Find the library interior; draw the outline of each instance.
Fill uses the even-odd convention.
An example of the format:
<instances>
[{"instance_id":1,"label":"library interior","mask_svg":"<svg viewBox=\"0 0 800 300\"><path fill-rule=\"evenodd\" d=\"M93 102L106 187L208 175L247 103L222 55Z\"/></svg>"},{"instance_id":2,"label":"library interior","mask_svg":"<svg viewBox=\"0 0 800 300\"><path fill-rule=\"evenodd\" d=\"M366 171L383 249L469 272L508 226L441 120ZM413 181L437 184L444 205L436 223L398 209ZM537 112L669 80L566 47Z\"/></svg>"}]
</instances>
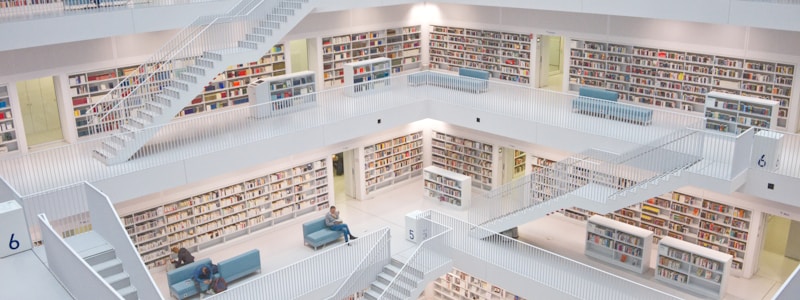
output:
<instances>
[{"instance_id":1,"label":"library interior","mask_svg":"<svg viewBox=\"0 0 800 300\"><path fill-rule=\"evenodd\" d=\"M800 299L800 93L795 78L800 58L800 1L762 0L677 1L668 5L651 0L498 1L494 4L472 0L420 1L230 0L136 1L25 0L0 2L0 26L10 42L0 45L0 208L0 271L5 293L14 299L513 299ZM347 239L325 221L334 206L355 239ZM209 265L228 287L198 281L195 271Z\"/></svg>"}]
</instances>

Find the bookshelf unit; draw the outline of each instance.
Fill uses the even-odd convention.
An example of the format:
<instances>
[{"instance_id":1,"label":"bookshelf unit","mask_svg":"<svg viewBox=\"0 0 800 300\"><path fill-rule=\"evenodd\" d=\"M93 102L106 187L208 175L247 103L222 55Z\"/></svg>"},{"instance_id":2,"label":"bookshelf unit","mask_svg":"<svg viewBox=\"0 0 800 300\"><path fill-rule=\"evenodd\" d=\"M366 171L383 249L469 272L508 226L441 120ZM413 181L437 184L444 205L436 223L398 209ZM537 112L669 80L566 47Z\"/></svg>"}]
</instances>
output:
<instances>
[{"instance_id":1,"label":"bookshelf unit","mask_svg":"<svg viewBox=\"0 0 800 300\"><path fill-rule=\"evenodd\" d=\"M391 73L397 73L420 68L421 60L421 26L417 25L348 34L336 36L322 37L321 41L324 88L340 86L345 84L344 72L344 64L382 57L391 59Z\"/></svg>"},{"instance_id":2,"label":"bookshelf unit","mask_svg":"<svg viewBox=\"0 0 800 300\"><path fill-rule=\"evenodd\" d=\"M433 131L432 142L432 164L443 169L460 174L466 175L472 178L472 186L484 190L488 191L492 189L494 180L493 173L493 167L494 147L493 145L435 131Z\"/></svg>"},{"instance_id":3,"label":"bookshelf unit","mask_svg":"<svg viewBox=\"0 0 800 300\"><path fill-rule=\"evenodd\" d=\"M738 134L752 127L763 129L776 129L774 125L776 124L778 112L778 102L756 98L715 92L711 92L706 95L705 109L706 125L707 129Z\"/></svg>"},{"instance_id":4,"label":"bookshelf unit","mask_svg":"<svg viewBox=\"0 0 800 300\"><path fill-rule=\"evenodd\" d=\"M253 108L252 113L254 117L267 117L273 112L292 108L296 109L311 105L315 100L315 96L311 95L304 97L299 96L313 93L315 88L315 73L310 71L301 72L283 75L275 77L269 77L256 80L248 85L247 94L254 98L249 105L254 106L259 105ZM285 100L293 97L298 97L291 101ZM265 104L275 102L269 106Z\"/></svg>"},{"instance_id":5,"label":"bookshelf unit","mask_svg":"<svg viewBox=\"0 0 800 300\"><path fill-rule=\"evenodd\" d=\"M787 129L793 82L796 64L763 61L702 53L623 44L619 43L578 40L572 40L570 46L568 75L569 89L576 92L581 85L603 88L619 92L621 100L642 104L694 111L702 111L705 101L705 93L715 91L775 101L779 103L775 125L781 129Z\"/></svg>"},{"instance_id":6,"label":"bookshelf unit","mask_svg":"<svg viewBox=\"0 0 800 300\"><path fill-rule=\"evenodd\" d=\"M170 247L184 247L193 252L272 226L301 215L328 208L330 199L330 168L328 159L319 159L314 161L240 182L162 205L122 216L122 222L147 267L154 268L169 264Z\"/></svg>"},{"instance_id":7,"label":"bookshelf unit","mask_svg":"<svg viewBox=\"0 0 800 300\"><path fill-rule=\"evenodd\" d=\"M603 261L638 273L644 273L649 267L649 259L650 257L653 233L635 226L615 221L599 215L594 215L588 219L587 226L587 234L585 254L588 256L599 259Z\"/></svg>"},{"instance_id":8,"label":"bookshelf unit","mask_svg":"<svg viewBox=\"0 0 800 300\"><path fill-rule=\"evenodd\" d=\"M436 279L432 282L433 290L433 299L446 300L492 300L496 299L525 300L525 299L510 292L498 286L454 268L452 271Z\"/></svg>"},{"instance_id":9,"label":"bookshelf unit","mask_svg":"<svg viewBox=\"0 0 800 300\"><path fill-rule=\"evenodd\" d=\"M133 87L146 79L144 75L123 80L126 76L150 72L161 65L147 65L148 71L137 65L70 74L67 76L69 91L78 137L83 137L118 128L121 119L113 119L113 116L107 116L104 120L100 119L114 106L114 100L94 106L114 88L119 85ZM228 67L226 71L217 75L204 89L202 93L196 96L176 117L180 117L248 102L247 87L251 80L259 78L286 74L286 69L283 44L277 44L270 51L257 61ZM170 72L156 72L151 79L152 83L166 82L170 77ZM111 99L120 99L127 90L120 90ZM156 93L160 87L154 85L151 92Z\"/></svg>"},{"instance_id":10,"label":"bookshelf unit","mask_svg":"<svg viewBox=\"0 0 800 300\"><path fill-rule=\"evenodd\" d=\"M532 34L510 33L506 32L433 25L431 26L429 52L431 69L439 69L457 72L460 67L479 69L489 71L493 78L525 84L531 84L531 40Z\"/></svg>"},{"instance_id":11,"label":"bookshelf unit","mask_svg":"<svg viewBox=\"0 0 800 300\"><path fill-rule=\"evenodd\" d=\"M471 202L471 177L453 172L434 166L428 166L423 169L423 176L424 194L426 198L436 200L440 203L448 204L460 209L470 208Z\"/></svg>"},{"instance_id":12,"label":"bookshelf unit","mask_svg":"<svg viewBox=\"0 0 800 300\"><path fill-rule=\"evenodd\" d=\"M345 83L353 86L346 88L346 94L350 96L386 88L390 86L389 78L391 73L390 68L391 60L387 58L377 58L344 64L344 75Z\"/></svg>"},{"instance_id":13,"label":"bookshelf unit","mask_svg":"<svg viewBox=\"0 0 800 300\"><path fill-rule=\"evenodd\" d=\"M731 262L731 256L696 245L675 239L667 237L659 241L658 248L657 268L655 274L656 279L689 291L708 297L720 299L724 296Z\"/></svg>"},{"instance_id":14,"label":"bookshelf unit","mask_svg":"<svg viewBox=\"0 0 800 300\"><path fill-rule=\"evenodd\" d=\"M364 172L364 187L362 191L362 195L366 195L396 183L401 182L421 174L423 167L423 134L421 130L410 134L397 137L366 146L361 148L362 152L360 156L363 160Z\"/></svg>"},{"instance_id":15,"label":"bookshelf unit","mask_svg":"<svg viewBox=\"0 0 800 300\"><path fill-rule=\"evenodd\" d=\"M12 113L12 108L8 89L8 85L0 85L0 154L5 153L19 151L19 144L17 140L17 133L14 124L14 116Z\"/></svg>"}]
</instances>

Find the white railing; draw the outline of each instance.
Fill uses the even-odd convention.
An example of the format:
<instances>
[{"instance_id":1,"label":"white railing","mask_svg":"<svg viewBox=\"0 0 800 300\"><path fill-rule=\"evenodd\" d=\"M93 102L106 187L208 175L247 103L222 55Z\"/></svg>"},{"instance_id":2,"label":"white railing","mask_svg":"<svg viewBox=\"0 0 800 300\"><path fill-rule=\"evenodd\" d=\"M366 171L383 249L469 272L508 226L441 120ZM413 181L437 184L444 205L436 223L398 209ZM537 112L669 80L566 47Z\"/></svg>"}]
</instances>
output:
<instances>
[{"instance_id":1,"label":"white railing","mask_svg":"<svg viewBox=\"0 0 800 300\"><path fill-rule=\"evenodd\" d=\"M704 130L699 130L703 137L702 144L702 153L703 161L688 169L692 173L728 180L732 179L739 175L747 169L751 160L751 152L754 139L754 129L751 128L738 135L734 135L712 131Z\"/></svg>"},{"instance_id":2,"label":"white railing","mask_svg":"<svg viewBox=\"0 0 800 300\"><path fill-rule=\"evenodd\" d=\"M333 300L337 300L344 299L369 286L383 270L384 266L388 265L391 261L391 238L389 228L379 231L378 241L373 245L372 249L366 254L353 271L342 283L333 295L326 299Z\"/></svg>"},{"instance_id":3,"label":"white railing","mask_svg":"<svg viewBox=\"0 0 800 300\"><path fill-rule=\"evenodd\" d=\"M45 214L49 220L49 224L62 238L66 238L75 235L92 230L92 224L88 207L86 190L83 182L71 185L62 187L24 196L21 203L27 220L35 220L39 214ZM42 229L39 225L39 222L29 222L29 226L31 241L38 246L42 240Z\"/></svg>"},{"instance_id":4,"label":"white railing","mask_svg":"<svg viewBox=\"0 0 800 300\"><path fill-rule=\"evenodd\" d=\"M88 12L96 12L101 13L115 10L162 6L166 6L216 1L220 0L10 0L0 2L0 22L7 20L42 18L75 14L84 14Z\"/></svg>"},{"instance_id":5,"label":"white railing","mask_svg":"<svg viewBox=\"0 0 800 300\"><path fill-rule=\"evenodd\" d=\"M430 210L419 215L417 222L422 222L427 223L422 226L429 226L430 237L419 242L418 246L384 290L378 298L381 299L408 299L416 295L412 295L408 288L420 289L419 284L426 279L426 275L451 263L451 259L445 256L447 246L444 242L451 229L434 222L430 222Z\"/></svg>"},{"instance_id":6,"label":"white railing","mask_svg":"<svg viewBox=\"0 0 800 300\"><path fill-rule=\"evenodd\" d=\"M452 229L443 242L454 251L460 251L478 259L485 261L579 299L630 299L635 300L644 299L653 300L678 298L658 290L603 271L543 249L513 239L433 210L430 214L430 221Z\"/></svg>"},{"instance_id":7,"label":"white railing","mask_svg":"<svg viewBox=\"0 0 800 300\"><path fill-rule=\"evenodd\" d=\"M332 291L337 287L328 286L343 280L352 274L358 262L371 252L377 243L387 236L388 228L382 228L350 242L350 246L342 244L270 273L261 275L241 285L233 286L225 292L206 298L216 300L265 299L297 299L302 297L306 299L315 298L308 295L327 287Z\"/></svg>"},{"instance_id":8,"label":"white railing","mask_svg":"<svg viewBox=\"0 0 800 300\"><path fill-rule=\"evenodd\" d=\"M779 160L778 169L774 171L775 173L796 178L800 178L800 156L797 151L800 149L800 134L779 133L783 135L780 149L781 153Z\"/></svg>"},{"instance_id":9,"label":"white railing","mask_svg":"<svg viewBox=\"0 0 800 300\"><path fill-rule=\"evenodd\" d=\"M236 107L177 120L165 126L130 162L107 167L94 159L90 154L109 136L89 138L73 144L17 156L0 158L0 176L4 176L23 195L83 181L92 182L138 171L264 140L373 113L387 111L406 105L418 105L426 102L467 107L532 122L612 137L632 143L646 143L660 138L678 129L696 127L697 117L684 115L678 112L654 110L653 125L630 131L619 130L619 122L572 113L571 101L575 95L543 91L504 83L489 82L489 92L478 95L432 86L409 87L408 78L416 74L426 75L427 71L408 75L392 77L389 87L364 96L348 97L344 92L347 86L264 104L257 107ZM265 108L272 110L272 105L292 108L276 110L270 118L250 118L250 111ZM308 102L310 106L291 106L295 102ZM140 129L158 132L158 126ZM420 109L427 113L427 106L420 105Z\"/></svg>"},{"instance_id":10,"label":"white railing","mask_svg":"<svg viewBox=\"0 0 800 300\"><path fill-rule=\"evenodd\" d=\"M84 183L83 186L86 192L86 200L90 214L91 222L94 231L104 238L114 249L116 256L122 263L124 271L130 275L131 285L136 288L139 299L164 299L154 281L150 273L147 269L141 257L124 227L114 207L106 195L101 192L89 183Z\"/></svg>"},{"instance_id":11,"label":"white railing","mask_svg":"<svg viewBox=\"0 0 800 300\"><path fill-rule=\"evenodd\" d=\"M38 226L41 230L41 235L44 246L48 268L69 292L73 296L77 299L123 299L120 295L104 280L62 239L60 235L55 229L51 227L45 214L39 214L33 220L37 220Z\"/></svg>"}]
</instances>

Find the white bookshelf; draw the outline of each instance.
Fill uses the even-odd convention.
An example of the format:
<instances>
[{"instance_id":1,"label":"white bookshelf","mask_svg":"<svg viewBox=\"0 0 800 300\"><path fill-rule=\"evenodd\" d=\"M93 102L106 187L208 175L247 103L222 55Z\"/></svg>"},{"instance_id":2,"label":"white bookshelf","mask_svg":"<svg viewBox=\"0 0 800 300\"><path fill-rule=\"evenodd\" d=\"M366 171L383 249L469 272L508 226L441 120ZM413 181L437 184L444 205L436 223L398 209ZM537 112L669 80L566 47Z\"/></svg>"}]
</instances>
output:
<instances>
[{"instance_id":1,"label":"white bookshelf","mask_svg":"<svg viewBox=\"0 0 800 300\"><path fill-rule=\"evenodd\" d=\"M433 25L430 32L430 43L429 52L431 69L439 69L457 72L462 67L484 70L490 72L493 78L525 84L531 84L531 34L526 34L497 31Z\"/></svg>"},{"instance_id":2,"label":"white bookshelf","mask_svg":"<svg viewBox=\"0 0 800 300\"><path fill-rule=\"evenodd\" d=\"M494 180L493 173L493 168L494 146L490 144L456 136L440 132L434 131L432 138L432 164L443 169L471 177L473 187L488 191L492 189Z\"/></svg>"},{"instance_id":3,"label":"white bookshelf","mask_svg":"<svg viewBox=\"0 0 800 300\"><path fill-rule=\"evenodd\" d=\"M426 198L461 209L469 208L471 204L471 192L472 186L471 181L471 177L453 172L434 166L429 166L423 169L423 178L424 194Z\"/></svg>"},{"instance_id":4,"label":"white bookshelf","mask_svg":"<svg viewBox=\"0 0 800 300\"><path fill-rule=\"evenodd\" d=\"M387 58L376 58L372 59L349 63L344 64L344 74L345 84L354 86L349 87L345 90L347 95L353 96L361 93L365 93L389 87L390 83L389 79L390 75L391 60Z\"/></svg>"},{"instance_id":5,"label":"white bookshelf","mask_svg":"<svg viewBox=\"0 0 800 300\"><path fill-rule=\"evenodd\" d=\"M130 237L146 265L150 268L160 267L169 263L170 247L184 247L194 252L274 225L311 212L328 209L329 205L331 176L328 159L319 159L307 163L215 189L155 207L123 215L121 219Z\"/></svg>"},{"instance_id":6,"label":"white bookshelf","mask_svg":"<svg viewBox=\"0 0 800 300\"><path fill-rule=\"evenodd\" d=\"M19 144L17 138L17 133L14 124L14 115L12 112L12 108L8 88L6 85L0 85L0 155L10 152L14 152L19 150Z\"/></svg>"},{"instance_id":7,"label":"white bookshelf","mask_svg":"<svg viewBox=\"0 0 800 300\"><path fill-rule=\"evenodd\" d=\"M264 117L268 116L273 112L289 109L296 109L311 105L315 100L313 95L305 97L300 97L314 92L315 86L315 73L310 71L303 71L296 73L288 74L275 77L269 77L256 80L248 85L247 93L254 100L249 102L251 106L255 106L252 112L255 117ZM270 105L261 105L266 103L273 103ZM293 97L296 99L289 100L285 100Z\"/></svg>"},{"instance_id":8,"label":"white bookshelf","mask_svg":"<svg viewBox=\"0 0 800 300\"><path fill-rule=\"evenodd\" d=\"M585 254L589 256L603 261L638 273L644 273L649 267L649 261L651 250L653 233L638 227L623 223L598 215L594 215L588 219L587 226L587 234Z\"/></svg>"},{"instance_id":9,"label":"white bookshelf","mask_svg":"<svg viewBox=\"0 0 800 300\"><path fill-rule=\"evenodd\" d=\"M575 39L570 41L568 74L569 90L577 91L580 86L591 86L612 90L619 93L621 100L648 105L702 112L706 93L714 91L776 101L778 105L776 122L771 123L779 129L787 129L790 102L793 97L792 88L796 64L765 61L690 51L641 46L612 42L601 42Z\"/></svg>"},{"instance_id":10,"label":"white bookshelf","mask_svg":"<svg viewBox=\"0 0 800 300\"><path fill-rule=\"evenodd\" d=\"M382 57L389 58L391 62L391 72L396 73L419 69L421 64L421 25L392 28L334 36L321 37L323 86L327 88L339 86L345 84L344 73L344 64Z\"/></svg>"},{"instance_id":11,"label":"white bookshelf","mask_svg":"<svg viewBox=\"0 0 800 300\"><path fill-rule=\"evenodd\" d=\"M517 178L524 176L526 171L525 169L526 165L526 153L523 151L518 150L514 150L514 163L513 174L512 178L516 179Z\"/></svg>"},{"instance_id":12,"label":"white bookshelf","mask_svg":"<svg viewBox=\"0 0 800 300\"><path fill-rule=\"evenodd\" d=\"M361 156L363 159L363 175L364 185L361 194L365 196L396 183L401 182L421 174L423 165L423 135L421 131L378 142L361 148Z\"/></svg>"},{"instance_id":13,"label":"white bookshelf","mask_svg":"<svg viewBox=\"0 0 800 300\"><path fill-rule=\"evenodd\" d=\"M657 268L655 274L657 280L665 282L686 290L708 297L720 299L724 296L726 289L732 256L683 241L667 237L659 241L658 248Z\"/></svg>"},{"instance_id":14,"label":"white bookshelf","mask_svg":"<svg viewBox=\"0 0 800 300\"><path fill-rule=\"evenodd\" d=\"M453 269L452 271L434 280L432 284L433 288L432 298L440 300L493 300L497 299L520 300L525 300L525 299L505 289L457 269Z\"/></svg>"},{"instance_id":15,"label":"white bookshelf","mask_svg":"<svg viewBox=\"0 0 800 300\"><path fill-rule=\"evenodd\" d=\"M776 101L738 95L715 92L711 92L706 95L705 108L706 128L713 130L738 134L752 127L763 129L777 129L778 109L779 103Z\"/></svg>"}]
</instances>

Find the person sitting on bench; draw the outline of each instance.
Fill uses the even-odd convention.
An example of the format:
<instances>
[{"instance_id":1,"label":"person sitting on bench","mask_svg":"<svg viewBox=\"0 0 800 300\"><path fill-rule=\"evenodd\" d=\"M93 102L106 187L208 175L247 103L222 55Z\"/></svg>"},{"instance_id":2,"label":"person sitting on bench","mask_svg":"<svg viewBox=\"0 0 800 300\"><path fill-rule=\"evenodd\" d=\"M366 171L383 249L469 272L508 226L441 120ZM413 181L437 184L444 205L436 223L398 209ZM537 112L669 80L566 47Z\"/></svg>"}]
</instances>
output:
<instances>
[{"instance_id":1,"label":"person sitting on bench","mask_svg":"<svg viewBox=\"0 0 800 300\"><path fill-rule=\"evenodd\" d=\"M325 219L325 225L331 230L336 231L340 231L344 234L345 242L349 244L349 239L357 239L357 237L353 236L350 232L348 225L343 223L343 222L339 217L339 212L337 211L335 206L331 206L330 211L326 214Z\"/></svg>"}]
</instances>

